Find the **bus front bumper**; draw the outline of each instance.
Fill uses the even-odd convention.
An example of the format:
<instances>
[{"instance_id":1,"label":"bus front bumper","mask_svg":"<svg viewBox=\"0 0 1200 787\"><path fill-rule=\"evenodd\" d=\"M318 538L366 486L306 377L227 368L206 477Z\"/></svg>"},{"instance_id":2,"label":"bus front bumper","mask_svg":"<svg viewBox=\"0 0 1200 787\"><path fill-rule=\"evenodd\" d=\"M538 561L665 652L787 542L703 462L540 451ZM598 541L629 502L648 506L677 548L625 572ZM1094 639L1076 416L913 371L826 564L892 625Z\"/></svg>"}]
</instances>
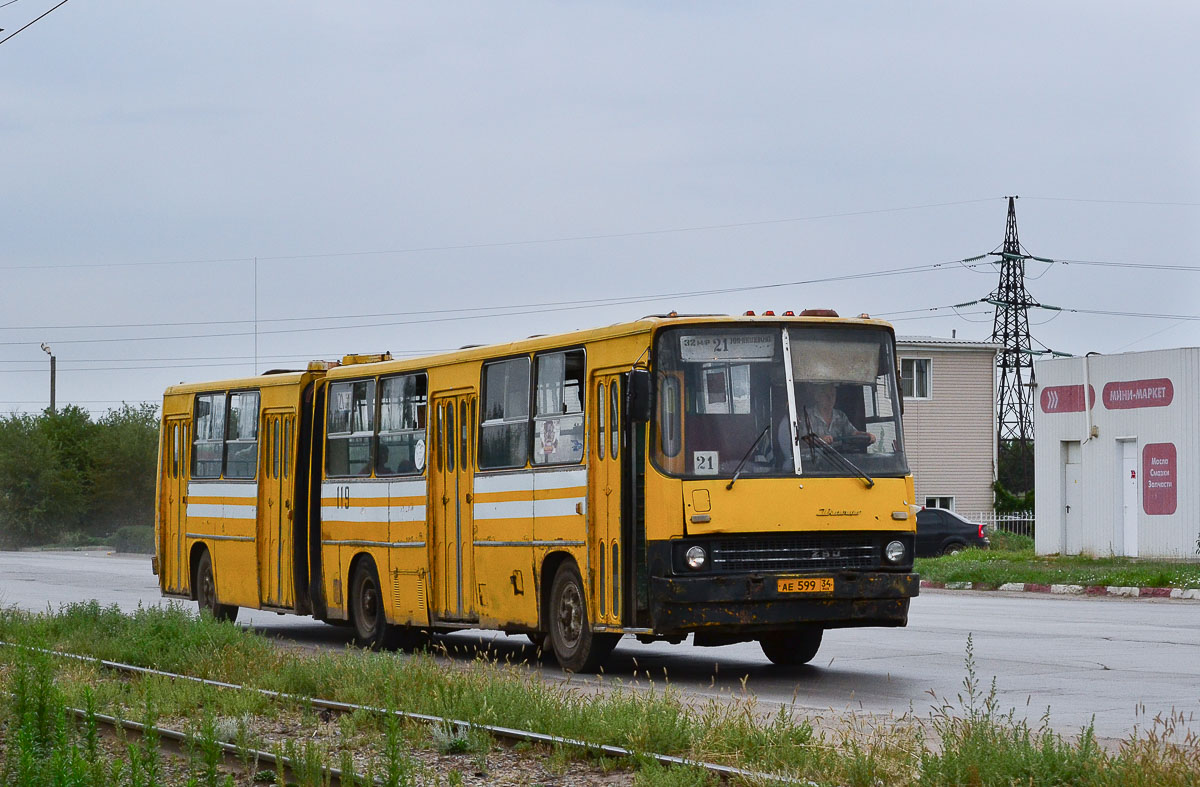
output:
<instances>
[{"instance_id":1,"label":"bus front bumper","mask_svg":"<svg viewBox=\"0 0 1200 787\"><path fill-rule=\"evenodd\" d=\"M783 589L798 575L760 574L652 577L650 589L652 622L656 633L666 635L700 631L733 635L772 631L803 623L814 623L826 628L873 626L906 626L910 598L919 595L919 575L912 573L870 572L834 572L818 576L833 579L833 591L789 592Z\"/></svg>"}]
</instances>

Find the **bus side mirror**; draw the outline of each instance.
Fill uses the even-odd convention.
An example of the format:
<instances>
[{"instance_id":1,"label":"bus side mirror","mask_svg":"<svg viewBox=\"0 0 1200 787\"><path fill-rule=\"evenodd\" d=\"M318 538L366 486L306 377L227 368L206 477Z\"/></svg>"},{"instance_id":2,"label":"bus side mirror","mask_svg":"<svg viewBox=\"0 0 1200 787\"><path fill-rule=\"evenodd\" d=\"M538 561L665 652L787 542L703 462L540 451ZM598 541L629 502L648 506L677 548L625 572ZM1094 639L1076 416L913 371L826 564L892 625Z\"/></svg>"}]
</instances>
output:
<instances>
[{"instance_id":1,"label":"bus side mirror","mask_svg":"<svg viewBox=\"0 0 1200 787\"><path fill-rule=\"evenodd\" d=\"M650 420L653 399L652 395L651 374L647 369L634 368L629 372L627 416L632 423L644 423Z\"/></svg>"}]
</instances>

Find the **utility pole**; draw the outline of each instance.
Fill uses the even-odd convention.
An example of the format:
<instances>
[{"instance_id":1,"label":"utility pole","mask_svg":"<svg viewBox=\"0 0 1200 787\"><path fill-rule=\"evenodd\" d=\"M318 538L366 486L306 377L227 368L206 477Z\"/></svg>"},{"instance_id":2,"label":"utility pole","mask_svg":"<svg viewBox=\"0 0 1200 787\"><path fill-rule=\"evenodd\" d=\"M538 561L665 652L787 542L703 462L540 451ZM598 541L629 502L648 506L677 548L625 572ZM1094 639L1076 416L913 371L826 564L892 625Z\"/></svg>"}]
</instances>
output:
<instances>
[{"instance_id":1,"label":"utility pole","mask_svg":"<svg viewBox=\"0 0 1200 787\"><path fill-rule=\"evenodd\" d=\"M1025 260L1030 256L1022 251L1018 237L1015 209L1015 196L1008 198L1008 211L999 283L988 299L995 307L994 327L991 341L1001 346L997 359L999 382L997 405L999 446L1002 452L1007 448L1020 467L1007 482L1011 485L1022 484L1022 489L1009 489L1018 493L1032 490L1033 436L1032 407L1034 378L1028 315L1028 309L1041 305L1025 290L1024 277Z\"/></svg>"},{"instance_id":2,"label":"utility pole","mask_svg":"<svg viewBox=\"0 0 1200 787\"><path fill-rule=\"evenodd\" d=\"M51 350L50 346L45 343L41 343L41 348L46 354L50 356L50 398L49 409L52 414L56 412L56 359Z\"/></svg>"}]
</instances>

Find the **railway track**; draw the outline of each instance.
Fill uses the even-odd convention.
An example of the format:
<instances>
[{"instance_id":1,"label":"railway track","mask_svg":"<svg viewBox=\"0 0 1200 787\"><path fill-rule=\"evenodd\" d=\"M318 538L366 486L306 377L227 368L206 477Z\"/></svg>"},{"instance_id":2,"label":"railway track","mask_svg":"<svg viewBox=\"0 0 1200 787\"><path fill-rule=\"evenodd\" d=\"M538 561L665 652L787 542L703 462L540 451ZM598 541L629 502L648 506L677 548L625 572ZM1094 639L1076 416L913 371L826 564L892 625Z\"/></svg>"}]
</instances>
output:
<instances>
[{"instance_id":1,"label":"railway track","mask_svg":"<svg viewBox=\"0 0 1200 787\"><path fill-rule=\"evenodd\" d=\"M640 757L654 760L662 765L691 767L701 769L727 780L739 779L756 784L791 784L816 787L815 782L659 753L637 752L624 747L597 743L532 731L451 718L295 694L160 670L61 651L32 647L0 640L0 647L29 651L98 666L109 671L187 681L216 688L254 693L279 701L340 714L364 712L397 718L429 725L437 725L463 733L474 730L487 733L497 740L565 747L619 759ZM249 758L277 770L282 769L289 779L294 765L287 757L220 742L228 766L238 768ZM142 724L93 713L98 723L139 735L152 733L178 747L193 738L190 734L162 727L148 727ZM323 768L331 784L341 784L343 774L338 768ZM70 708L78 716L86 715L85 710Z\"/></svg>"}]
</instances>

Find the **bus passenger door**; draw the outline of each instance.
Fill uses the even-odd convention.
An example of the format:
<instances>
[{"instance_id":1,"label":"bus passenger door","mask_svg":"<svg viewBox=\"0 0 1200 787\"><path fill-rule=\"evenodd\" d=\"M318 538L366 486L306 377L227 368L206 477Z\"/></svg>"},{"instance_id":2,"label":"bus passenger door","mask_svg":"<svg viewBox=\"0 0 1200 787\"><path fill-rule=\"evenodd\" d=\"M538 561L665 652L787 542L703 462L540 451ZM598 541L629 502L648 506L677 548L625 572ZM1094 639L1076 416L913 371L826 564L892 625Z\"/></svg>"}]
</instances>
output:
<instances>
[{"instance_id":1,"label":"bus passenger door","mask_svg":"<svg viewBox=\"0 0 1200 787\"><path fill-rule=\"evenodd\" d=\"M187 591L188 575L185 539L187 526L187 481L189 474L187 458L189 419L185 417L167 419L164 430L163 463L161 470L161 530L159 535L160 575L163 588L171 593L182 593Z\"/></svg>"},{"instance_id":2,"label":"bus passenger door","mask_svg":"<svg viewBox=\"0 0 1200 787\"><path fill-rule=\"evenodd\" d=\"M433 396L434 428L434 455L430 470L430 498L433 584L431 610L441 620L468 621L477 619L473 555L474 533L472 510L472 487L474 471L473 429L475 396L465 395Z\"/></svg>"},{"instance_id":3,"label":"bus passenger door","mask_svg":"<svg viewBox=\"0 0 1200 787\"><path fill-rule=\"evenodd\" d=\"M623 541L621 535L622 474L621 465L623 453L621 423L622 413L621 374L598 373L593 376L591 395L592 423L590 466L591 508L593 519L589 546L592 556L594 586L592 596L595 606L595 619L599 624L617 625L621 624L622 578L624 568Z\"/></svg>"},{"instance_id":4,"label":"bus passenger door","mask_svg":"<svg viewBox=\"0 0 1200 787\"><path fill-rule=\"evenodd\" d=\"M267 411L264 415L259 489L260 495L257 529L260 601L263 606L292 607L294 603L292 559L294 504L295 415L293 409Z\"/></svg>"}]
</instances>

